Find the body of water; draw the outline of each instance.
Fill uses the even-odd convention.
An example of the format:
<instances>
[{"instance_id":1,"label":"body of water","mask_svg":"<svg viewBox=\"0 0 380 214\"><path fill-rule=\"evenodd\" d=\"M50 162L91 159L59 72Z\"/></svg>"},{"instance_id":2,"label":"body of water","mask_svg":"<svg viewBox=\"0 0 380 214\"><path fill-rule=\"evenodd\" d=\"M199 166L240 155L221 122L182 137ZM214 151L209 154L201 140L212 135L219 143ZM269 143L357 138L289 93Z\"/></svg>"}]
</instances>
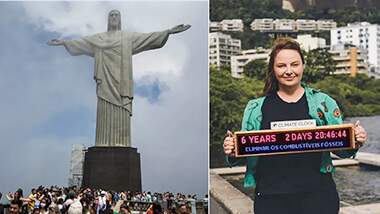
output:
<instances>
[{"instance_id":1,"label":"body of water","mask_svg":"<svg viewBox=\"0 0 380 214\"><path fill-rule=\"evenodd\" d=\"M336 168L336 172L333 175L341 201L345 202L345 204L357 205L373 203L380 203L380 169L377 167L364 166L362 164L361 166L339 167ZM222 176L235 187L251 198L254 198L254 188L244 188L243 185L244 175L243 174L239 175L234 175Z\"/></svg>"},{"instance_id":2,"label":"body of water","mask_svg":"<svg viewBox=\"0 0 380 214\"><path fill-rule=\"evenodd\" d=\"M365 152L380 154L380 116L373 116L369 117L357 117L349 118L344 122L347 123L354 123L358 120L359 120L361 125L366 129L367 133L367 141L361 149L360 147L360 151Z\"/></svg>"}]
</instances>

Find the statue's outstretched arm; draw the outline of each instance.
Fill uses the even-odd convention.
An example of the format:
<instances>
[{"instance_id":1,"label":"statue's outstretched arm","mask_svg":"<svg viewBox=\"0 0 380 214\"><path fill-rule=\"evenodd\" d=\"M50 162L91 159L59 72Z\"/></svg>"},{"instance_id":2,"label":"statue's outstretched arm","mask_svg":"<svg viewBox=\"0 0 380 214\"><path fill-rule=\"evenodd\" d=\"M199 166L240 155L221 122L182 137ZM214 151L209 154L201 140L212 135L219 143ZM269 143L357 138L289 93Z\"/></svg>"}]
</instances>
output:
<instances>
[{"instance_id":1,"label":"statue's outstretched arm","mask_svg":"<svg viewBox=\"0 0 380 214\"><path fill-rule=\"evenodd\" d=\"M174 27L168 30L169 35L170 34L174 34L182 32L187 30L192 26L190 25L181 24L181 25L174 26Z\"/></svg>"},{"instance_id":2,"label":"statue's outstretched arm","mask_svg":"<svg viewBox=\"0 0 380 214\"><path fill-rule=\"evenodd\" d=\"M145 51L160 48L164 46L170 34L174 34L182 32L190 28L192 26L190 25L186 25L182 24L174 27L168 30L166 30L158 32L144 33L139 33L135 32L131 35L133 35L132 40L132 54L137 54L143 51Z\"/></svg>"},{"instance_id":3,"label":"statue's outstretched arm","mask_svg":"<svg viewBox=\"0 0 380 214\"><path fill-rule=\"evenodd\" d=\"M57 39L53 39L51 40L50 40L46 43L50 46L57 46L64 45L64 41L62 40Z\"/></svg>"},{"instance_id":4,"label":"statue's outstretched arm","mask_svg":"<svg viewBox=\"0 0 380 214\"><path fill-rule=\"evenodd\" d=\"M81 55L86 55L92 57L94 57L95 52L93 47L90 43L85 41L84 39L80 38L81 39L69 40L65 40L53 39L48 41L47 44L50 46L64 46L69 53L74 56Z\"/></svg>"}]
</instances>

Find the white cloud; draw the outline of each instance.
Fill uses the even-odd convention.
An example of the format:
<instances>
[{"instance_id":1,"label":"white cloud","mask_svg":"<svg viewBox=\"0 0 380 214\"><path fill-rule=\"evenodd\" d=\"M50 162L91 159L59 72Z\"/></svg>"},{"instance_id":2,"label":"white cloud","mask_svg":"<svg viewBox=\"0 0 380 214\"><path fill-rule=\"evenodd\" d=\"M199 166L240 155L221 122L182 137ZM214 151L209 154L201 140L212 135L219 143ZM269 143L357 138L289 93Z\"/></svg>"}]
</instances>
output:
<instances>
[{"instance_id":1,"label":"white cloud","mask_svg":"<svg viewBox=\"0 0 380 214\"><path fill-rule=\"evenodd\" d=\"M73 36L82 36L105 31L105 27L107 23L106 19L108 11L109 3L90 2L92 3L81 2L23 2L23 6L26 14L29 18L30 22L42 30L57 33L62 35L62 37Z\"/></svg>"},{"instance_id":2,"label":"white cloud","mask_svg":"<svg viewBox=\"0 0 380 214\"><path fill-rule=\"evenodd\" d=\"M46 2L23 2L25 12L29 19L30 23L43 30L59 34L61 38L76 38L79 36L84 36L106 31L107 27L107 17L109 11L116 8L121 11L123 29L145 32L164 30L187 21L185 16L190 17L190 13L181 14L180 18L173 19L173 17L177 17L182 11L174 6L179 4L168 4L167 8L161 9L159 3L155 3L148 7L142 11L141 6L130 3L110 2ZM170 73L174 75L179 75L182 70L182 65L186 62L189 50L187 46L180 40L173 42L173 38L182 35L172 35L167 44L164 48L165 50L152 51L140 54L146 57L134 57L134 68L140 72L135 72L135 78L137 79L145 75L149 75L152 73ZM159 20L155 17L160 17Z\"/></svg>"},{"instance_id":3,"label":"white cloud","mask_svg":"<svg viewBox=\"0 0 380 214\"><path fill-rule=\"evenodd\" d=\"M144 181L143 186L146 189L153 189L157 191L179 191L199 194L207 185L203 176L207 176L207 160L208 143L207 134L208 130L207 125L207 98L200 96L196 88L192 93L188 91L194 83L190 81L182 80L174 85L170 91L162 95L160 104L153 106L144 99L136 99L135 106L135 113L132 122L134 122L133 131L133 146L137 146L142 156L142 168L147 170L143 170ZM160 182L165 183L170 183L170 185L156 185ZM156 178L162 180L149 179L147 178ZM190 185L191 183L199 185ZM189 185L193 187L190 190Z\"/></svg>"},{"instance_id":4,"label":"white cloud","mask_svg":"<svg viewBox=\"0 0 380 214\"><path fill-rule=\"evenodd\" d=\"M169 40L165 46L161 49L151 51L142 53L133 57L134 73L134 78L139 79L144 76L149 75L158 76L162 77L162 81L169 81L174 80L178 78L178 76L182 75L184 71L184 65L188 62L189 49L182 42L178 41L171 41L175 38L169 38ZM161 75L163 74L171 74L169 75ZM170 37L177 36L174 35ZM170 77L169 79L166 77Z\"/></svg>"}]
</instances>

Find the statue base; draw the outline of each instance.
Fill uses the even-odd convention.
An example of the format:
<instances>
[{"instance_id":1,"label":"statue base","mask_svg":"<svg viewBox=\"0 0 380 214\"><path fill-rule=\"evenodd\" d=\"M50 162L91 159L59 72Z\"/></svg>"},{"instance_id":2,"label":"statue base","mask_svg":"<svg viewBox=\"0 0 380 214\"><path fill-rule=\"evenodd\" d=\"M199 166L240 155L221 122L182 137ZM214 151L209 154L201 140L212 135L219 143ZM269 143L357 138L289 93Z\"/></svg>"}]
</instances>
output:
<instances>
[{"instance_id":1,"label":"statue base","mask_svg":"<svg viewBox=\"0 0 380 214\"><path fill-rule=\"evenodd\" d=\"M89 147L87 152L85 154L84 166L83 171L84 172L82 186L92 188L117 191L141 191L141 176L140 155L137 151L137 148L127 147L98 147Z\"/></svg>"}]
</instances>

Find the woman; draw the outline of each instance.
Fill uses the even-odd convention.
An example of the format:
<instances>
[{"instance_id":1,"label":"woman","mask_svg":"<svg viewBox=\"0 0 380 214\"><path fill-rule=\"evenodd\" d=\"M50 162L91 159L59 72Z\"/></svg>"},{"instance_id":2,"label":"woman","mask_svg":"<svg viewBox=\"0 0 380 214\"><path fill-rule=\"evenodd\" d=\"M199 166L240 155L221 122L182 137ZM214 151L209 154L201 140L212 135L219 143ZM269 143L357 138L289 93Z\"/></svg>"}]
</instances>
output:
<instances>
[{"instance_id":1,"label":"woman","mask_svg":"<svg viewBox=\"0 0 380 214\"><path fill-rule=\"evenodd\" d=\"M39 209L40 207L40 214L44 214L47 213L48 208L50 204L49 202L48 204L47 197L44 197L41 201L40 205Z\"/></svg>"},{"instance_id":2,"label":"woman","mask_svg":"<svg viewBox=\"0 0 380 214\"><path fill-rule=\"evenodd\" d=\"M331 174L334 170L329 152L318 152L316 153L309 153L255 157L247 157L247 169L244 182L244 187L255 187L254 210L256 214L288 214L339 214L339 197ZM325 94L301 84L304 65L304 59L298 43L289 38L281 38L276 41L271 53L268 68L268 72L264 89L265 96L249 102L244 113L242 125L242 131L270 129L270 123L278 121L313 119L317 125L323 125L342 124L342 119L339 108L334 100ZM365 131L358 121L355 125L355 136L359 148L365 141L367 136ZM224 153L232 158L234 146L231 132L230 131L224 141ZM338 156L345 158L353 156L357 151L358 149L334 152Z\"/></svg>"}]
</instances>

